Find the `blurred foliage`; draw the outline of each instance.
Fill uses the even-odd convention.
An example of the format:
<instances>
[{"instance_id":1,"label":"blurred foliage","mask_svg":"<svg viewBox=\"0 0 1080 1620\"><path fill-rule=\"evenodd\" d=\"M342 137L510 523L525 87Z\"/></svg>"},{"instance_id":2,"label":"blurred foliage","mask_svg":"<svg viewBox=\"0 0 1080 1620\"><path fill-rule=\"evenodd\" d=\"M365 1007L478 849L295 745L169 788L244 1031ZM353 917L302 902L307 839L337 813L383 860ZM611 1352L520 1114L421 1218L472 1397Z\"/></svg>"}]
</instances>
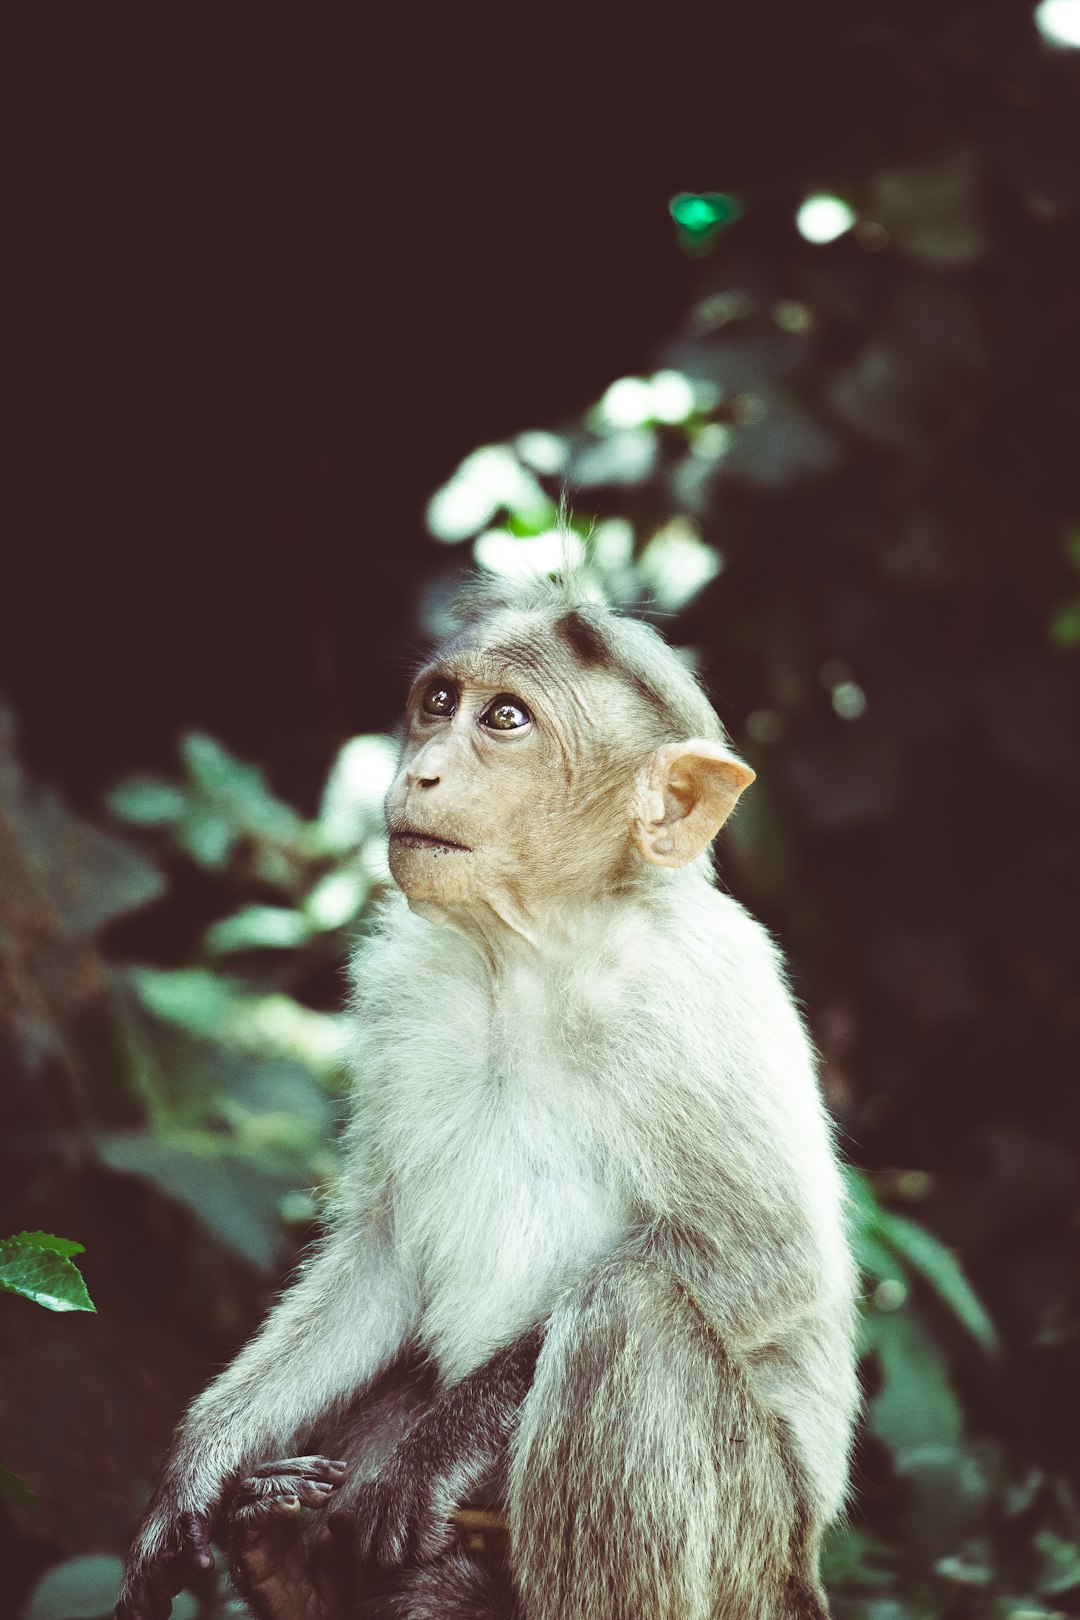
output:
<instances>
[{"instance_id":1,"label":"blurred foliage","mask_svg":"<svg viewBox=\"0 0 1080 1620\"><path fill-rule=\"evenodd\" d=\"M427 521L440 551L419 605L420 630L438 633L465 560L496 574L558 565L568 550L600 594L657 620L697 661L759 777L720 850L724 881L782 938L822 1056L823 1082L849 1157L853 1238L863 1274L866 1407L851 1518L826 1549L827 1577L840 1620L964 1620L1080 1614L1080 1032L1075 920L1080 910L1080 501L1072 360L1080 280L1080 57L1041 42L1027 7L1001 5L850 35L850 67L894 87L896 136L833 174L806 174L795 142L786 182L762 193L684 192L671 200L673 250L693 254L701 282L685 323L642 376L619 378L583 415L474 450L430 501ZM0 1554L20 1595L50 1562L28 1614L91 1615L116 1571L92 1555L121 1548L179 1405L250 1332L269 1282L281 1282L312 1220L342 1089L344 958L388 878L378 812L393 745L377 736L345 744L313 820L276 798L265 775L200 734L183 739L178 777L122 781L108 798L114 831L80 820L20 770L11 719L0 724L0 1053L8 1083L0 1103L11 1226L34 1219L87 1236L99 1309L76 1346L25 1333L15 1307L0 1319L5 1453L43 1485L39 1515L12 1504L0 1518ZM172 949L155 958L136 915L167 917ZM211 1581L190 1613L227 1612ZM573 494L569 540L556 525L564 489Z\"/></svg>"}]
</instances>

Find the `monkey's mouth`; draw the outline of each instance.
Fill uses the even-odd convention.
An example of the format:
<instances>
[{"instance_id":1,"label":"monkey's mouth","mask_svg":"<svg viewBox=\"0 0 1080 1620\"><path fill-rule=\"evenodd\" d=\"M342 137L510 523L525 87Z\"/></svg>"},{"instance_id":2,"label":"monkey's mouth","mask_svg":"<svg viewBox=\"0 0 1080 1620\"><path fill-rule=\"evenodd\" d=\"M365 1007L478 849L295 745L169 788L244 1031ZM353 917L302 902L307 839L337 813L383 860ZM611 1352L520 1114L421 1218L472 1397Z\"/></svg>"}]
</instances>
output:
<instances>
[{"instance_id":1,"label":"monkey's mouth","mask_svg":"<svg viewBox=\"0 0 1080 1620\"><path fill-rule=\"evenodd\" d=\"M391 830L390 839L410 849L431 849L437 851L460 852L471 852L469 847L451 840L406 827Z\"/></svg>"}]
</instances>

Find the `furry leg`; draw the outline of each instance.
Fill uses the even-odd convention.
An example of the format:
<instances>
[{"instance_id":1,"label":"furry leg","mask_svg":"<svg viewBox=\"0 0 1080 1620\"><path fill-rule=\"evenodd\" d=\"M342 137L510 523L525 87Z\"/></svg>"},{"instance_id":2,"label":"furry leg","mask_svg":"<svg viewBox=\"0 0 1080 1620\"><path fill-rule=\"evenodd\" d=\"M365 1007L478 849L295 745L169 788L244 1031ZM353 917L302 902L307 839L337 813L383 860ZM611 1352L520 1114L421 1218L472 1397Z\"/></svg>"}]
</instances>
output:
<instances>
[{"instance_id":1,"label":"furry leg","mask_svg":"<svg viewBox=\"0 0 1080 1620\"><path fill-rule=\"evenodd\" d=\"M461 1553L453 1552L426 1566L409 1570L392 1582L392 1590L362 1600L356 1612L357 1620L521 1620L508 1582L478 1562Z\"/></svg>"},{"instance_id":2,"label":"furry leg","mask_svg":"<svg viewBox=\"0 0 1080 1620\"><path fill-rule=\"evenodd\" d=\"M758 1620L820 1620L828 1614L812 1564L817 1532L789 1457L784 1429L758 1402L742 1368L728 1352L685 1283L664 1267L634 1258L614 1260L555 1311L514 1443L509 1491L514 1572L531 1620Z\"/></svg>"}]
</instances>

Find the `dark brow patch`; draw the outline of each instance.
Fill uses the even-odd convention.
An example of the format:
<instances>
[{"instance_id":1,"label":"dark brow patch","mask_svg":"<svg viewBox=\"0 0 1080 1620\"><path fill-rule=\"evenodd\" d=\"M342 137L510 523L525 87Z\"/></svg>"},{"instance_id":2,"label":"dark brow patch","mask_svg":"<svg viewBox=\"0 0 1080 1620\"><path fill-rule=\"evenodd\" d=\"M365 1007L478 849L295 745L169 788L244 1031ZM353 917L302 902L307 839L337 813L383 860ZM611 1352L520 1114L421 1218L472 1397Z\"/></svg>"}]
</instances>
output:
<instances>
[{"instance_id":1,"label":"dark brow patch","mask_svg":"<svg viewBox=\"0 0 1080 1620\"><path fill-rule=\"evenodd\" d=\"M607 643L601 632L581 614L574 609L555 620L554 627L582 664L588 667L615 667L615 660Z\"/></svg>"}]
</instances>

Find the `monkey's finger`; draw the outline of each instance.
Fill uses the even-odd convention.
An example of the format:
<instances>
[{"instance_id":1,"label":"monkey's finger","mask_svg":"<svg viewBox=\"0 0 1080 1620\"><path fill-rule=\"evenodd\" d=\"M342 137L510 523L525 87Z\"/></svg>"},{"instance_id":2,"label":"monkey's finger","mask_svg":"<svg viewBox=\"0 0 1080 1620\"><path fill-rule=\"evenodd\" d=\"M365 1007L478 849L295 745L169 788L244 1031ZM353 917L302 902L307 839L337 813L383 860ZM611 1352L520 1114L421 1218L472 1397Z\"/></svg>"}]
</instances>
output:
<instances>
[{"instance_id":1,"label":"monkey's finger","mask_svg":"<svg viewBox=\"0 0 1080 1620\"><path fill-rule=\"evenodd\" d=\"M251 1477L242 1481L233 1491L231 1499L232 1509L235 1515L236 1508L277 1498L298 1496L302 1504L309 1507L320 1507L337 1487L336 1482L312 1479L299 1475L286 1473L272 1477Z\"/></svg>"},{"instance_id":2,"label":"monkey's finger","mask_svg":"<svg viewBox=\"0 0 1080 1620\"><path fill-rule=\"evenodd\" d=\"M143 1581L135 1582L116 1605L114 1611L114 1620L154 1620L150 1598Z\"/></svg>"},{"instance_id":3,"label":"monkey's finger","mask_svg":"<svg viewBox=\"0 0 1080 1620\"><path fill-rule=\"evenodd\" d=\"M194 1566L199 1569L208 1569L213 1567L214 1559L210 1546L210 1523L208 1515L194 1512L185 1512L180 1515L179 1522L181 1544L184 1553Z\"/></svg>"},{"instance_id":4,"label":"monkey's finger","mask_svg":"<svg viewBox=\"0 0 1080 1620\"><path fill-rule=\"evenodd\" d=\"M300 1512L301 1503L297 1495L267 1497L242 1504L233 1509L232 1522L235 1529L241 1532L251 1531L269 1522L292 1517Z\"/></svg>"},{"instance_id":5,"label":"monkey's finger","mask_svg":"<svg viewBox=\"0 0 1080 1620\"><path fill-rule=\"evenodd\" d=\"M250 1477L259 1478L288 1474L308 1479L337 1483L348 1473L348 1465L342 1461L328 1459L318 1455L273 1460L252 1469Z\"/></svg>"},{"instance_id":6,"label":"monkey's finger","mask_svg":"<svg viewBox=\"0 0 1080 1620\"><path fill-rule=\"evenodd\" d=\"M115 1609L116 1620L169 1620L173 1599L183 1586L183 1575L178 1572L176 1559L170 1558L165 1561L148 1567L132 1584Z\"/></svg>"}]
</instances>

